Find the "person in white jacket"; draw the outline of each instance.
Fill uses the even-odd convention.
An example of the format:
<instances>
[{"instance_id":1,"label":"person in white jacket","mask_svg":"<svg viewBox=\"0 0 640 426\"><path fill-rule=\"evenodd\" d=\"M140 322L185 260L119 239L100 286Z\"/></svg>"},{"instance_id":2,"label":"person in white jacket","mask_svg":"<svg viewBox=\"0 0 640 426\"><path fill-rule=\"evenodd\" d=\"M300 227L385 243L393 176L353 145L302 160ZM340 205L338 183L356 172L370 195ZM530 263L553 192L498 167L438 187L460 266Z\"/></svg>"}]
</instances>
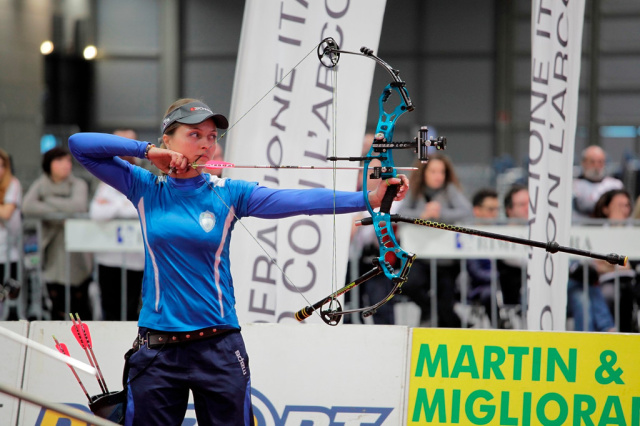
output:
<instances>
[{"instance_id":1,"label":"person in white jacket","mask_svg":"<svg viewBox=\"0 0 640 426\"><path fill-rule=\"evenodd\" d=\"M574 220L586 219L593 216L596 203L602 195L608 191L613 190L624 189L624 183L616 178L606 175L606 152L599 146L592 145L582 150L581 161L581 174L573 180L573 210L572 214Z\"/></svg>"},{"instance_id":2,"label":"person in white jacket","mask_svg":"<svg viewBox=\"0 0 640 426\"><path fill-rule=\"evenodd\" d=\"M94 259L98 268L98 279L101 296L102 320L110 321L122 320L122 294L126 293L126 320L133 321L138 319L144 264L144 252L139 253L129 253L107 252L95 253ZM114 219L138 219L138 213L134 206L122 193L105 183L101 181L91 202L89 213L92 220L107 221ZM133 129L115 130L114 134L132 139L137 139L137 134ZM122 158L134 164L136 159L132 158Z\"/></svg>"}]
</instances>

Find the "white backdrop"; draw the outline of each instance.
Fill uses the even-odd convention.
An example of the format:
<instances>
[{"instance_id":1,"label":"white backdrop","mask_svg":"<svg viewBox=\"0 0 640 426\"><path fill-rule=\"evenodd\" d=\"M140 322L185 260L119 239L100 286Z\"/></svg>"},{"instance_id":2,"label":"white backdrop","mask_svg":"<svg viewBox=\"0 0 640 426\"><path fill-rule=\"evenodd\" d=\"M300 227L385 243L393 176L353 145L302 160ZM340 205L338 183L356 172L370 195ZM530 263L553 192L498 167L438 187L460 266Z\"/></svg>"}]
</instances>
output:
<instances>
[{"instance_id":1,"label":"white backdrop","mask_svg":"<svg viewBox=\"0 0 640 426\"><path fill-rule=\"evenodd\" d=\"M358 51L362 45L377 50L386 0L358 0L347 2L271 2L255 0L246 2L230 115L231 128L226 139L227 160L236 164L305 165L321 166L332 165L324 159L333 153L331 147L335 136L338 156L360 156L373 76L374 60L342 54L335 76L317 60L316 46L325 37L333 37L344 50ZM234 278L238 315L242 322L294 322L293 313L307 304L299 292L312 304L330 293L333 281L338 288L344 284L351 222L351 217L337 217L336 270L332 274L333 240L333 218L329 215L275 220L242 220L254 237L249 235L237 224L231 247L232 273ZM271 188L290 188L333 187L332 171L263 170L225 170L225 176L258 182ZM353 172L338 174L336 185L337 190L356 190L357 173ZM270 257L283 269L294 285L287 283L279 269L271 263ZM335 112L333 86L337 87L337 107ZM310 56L287 75L306 55ZM255 236L269 256L254 241ZM281 79L281 85L268 92ZM310 321L321 321L315 316Z\"/></svg>"},{"instance_id":2,"label":"white backdrop","mask_svg":"<svg viewBox=\"0 0 640 426\"><path fill-rule=\"evenodd\" d=\"M542 241L556 241L562 245L568 245L572 205L572 177L578 98L583 23L584 17L584 0L545 2L537 0L532 3L532 63L531 108L529 150L529 222L530 238ZM529 274L527 282L529 296L528 315L528 330L564 330L566 325L568 258L564 256L553 256L540 250L530 251L528 268Z\"/></svg>"}]
</instances>

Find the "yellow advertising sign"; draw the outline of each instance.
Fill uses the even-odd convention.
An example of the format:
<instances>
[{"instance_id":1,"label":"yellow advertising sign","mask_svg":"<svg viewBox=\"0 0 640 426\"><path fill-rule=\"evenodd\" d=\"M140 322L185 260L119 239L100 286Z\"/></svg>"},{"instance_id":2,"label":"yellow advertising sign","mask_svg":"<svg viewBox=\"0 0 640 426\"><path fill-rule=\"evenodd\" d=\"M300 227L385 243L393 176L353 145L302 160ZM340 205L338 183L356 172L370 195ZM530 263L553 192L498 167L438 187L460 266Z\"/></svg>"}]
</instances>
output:
<instances>
[{"instance_id":1,"label":"yellow advertising sign","mask_svg":"<svg viewBox=\"0 0 640 426\"><path fill-rule=\"evenodd\" d=\"M544 426L573 425L598 426L611 425L640 426L640 335L619 334L449 329L414 329L413 334L407 420L408 425L467 425Z\"/></svg>"}]
</instances>

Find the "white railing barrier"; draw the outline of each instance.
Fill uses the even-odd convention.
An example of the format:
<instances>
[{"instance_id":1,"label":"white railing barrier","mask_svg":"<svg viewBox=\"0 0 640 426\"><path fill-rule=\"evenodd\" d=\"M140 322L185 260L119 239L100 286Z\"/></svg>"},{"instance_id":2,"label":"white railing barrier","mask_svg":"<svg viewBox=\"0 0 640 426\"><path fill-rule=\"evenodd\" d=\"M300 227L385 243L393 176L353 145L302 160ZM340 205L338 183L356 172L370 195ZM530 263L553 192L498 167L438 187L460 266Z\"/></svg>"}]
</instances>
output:
<instances>
[{"instance_id":1,"label":"white railing barrier","mask_svg":"<svg viewBox=\"0 0 640 426\"><path fill-rule=\"evenodd\" d=\"M397 233L403 249L416 253L418 258L431 259L431 268L435 267L437 259L460 259L464 271L467 259L481 258L490 259L503 259L507 258L526 259L529 250L542 250L514 243L439 229L407 225L400 225ZM626 256L632 260L640 259L640 245L636 244L640 236L640 227L630 226L611 227L605 226L572 226L569 243L564 245L578 249L604 254L615 253ZM521 225L482 225L469 227L482 231L528 239L528 227ZM437 292L435 286L431 286L432 305L431 314L431 324L437 324L436 309ZM496 328L495 303L496 281L493 273L492 286L492 326ZM584 285L585 302L583 305L585 325L588 321L588 283L585 276ZM526 323L526 287L522 291L524 305L522 309L523 323ZM619 323L619 298L616 297L614 317L618 327ZM587 258L564 253L558 253L553 256L568 255L574 259L589 260ZM616 294L619 290L619 280L616 276L615 284ZM526 284L526 271L523 269L523 288ZM463 296L466 295L466 286L462 286ZM491 268L495 268L494 261Z\"/></svg>"}]
</instances>

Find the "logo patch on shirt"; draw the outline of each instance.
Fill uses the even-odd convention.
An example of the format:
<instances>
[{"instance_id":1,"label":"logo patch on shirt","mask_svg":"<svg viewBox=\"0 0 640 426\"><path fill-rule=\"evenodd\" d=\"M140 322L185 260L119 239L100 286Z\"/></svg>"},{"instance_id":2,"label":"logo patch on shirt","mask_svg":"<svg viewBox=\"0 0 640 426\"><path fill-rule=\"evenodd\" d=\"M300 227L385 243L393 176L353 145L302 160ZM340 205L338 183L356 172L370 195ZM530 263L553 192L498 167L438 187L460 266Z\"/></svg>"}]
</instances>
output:
<instances>
[{"instance_id":1,"label":"logo patch on shirt","mask_svg":"<svg viewBox=\"0 0 640 426\"><path fill-rule=\"evenodd\" d=\"M216 221L214 214L208 211L207 211L200 213L199 219L199 223L203 230L208 233L209 232L214 228Z\"/></svg>"}]
</instances>

